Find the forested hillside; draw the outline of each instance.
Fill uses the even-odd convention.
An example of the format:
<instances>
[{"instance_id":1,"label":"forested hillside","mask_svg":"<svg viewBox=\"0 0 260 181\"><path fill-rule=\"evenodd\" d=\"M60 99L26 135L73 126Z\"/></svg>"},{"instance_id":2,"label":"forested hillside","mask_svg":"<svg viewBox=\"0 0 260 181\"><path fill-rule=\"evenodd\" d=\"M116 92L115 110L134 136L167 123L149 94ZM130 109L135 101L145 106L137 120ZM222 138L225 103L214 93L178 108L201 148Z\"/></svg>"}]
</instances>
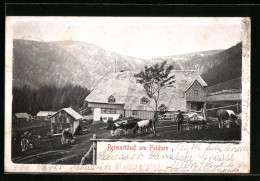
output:
<instances>
[{"instance_id":1,"label":"forested hillside","mask_svg":"<svg viewBox=\"0 0 260 181\"><path fill-rule=\"evenodd\" d=\"M13 110L13 113L22 112L26 112L31 114L36 115L37 112L42 111L57 111L62 108L71 107L77 111L83 106L86 97L90 91L86 88L78 86L66 86L61 88L54 86L46 86L41 87L37 89L32 89L30 86L16 87L13 88L13 102L12 106Z\"/></svg>"},{"instance_id":2,"label":"forested hillside","mask_svg":"<svg viewBox=\"0 0 260 181\"><path fill-rule=\"evenodd\" d=\"M242 43L238 43L238 44L228 49L213 55L212 59L217 62L210 68L201 75L203 79L207 82L208 86L210 86L223 82L243 76L242 75Z\"/></svg>"}]
</instances>

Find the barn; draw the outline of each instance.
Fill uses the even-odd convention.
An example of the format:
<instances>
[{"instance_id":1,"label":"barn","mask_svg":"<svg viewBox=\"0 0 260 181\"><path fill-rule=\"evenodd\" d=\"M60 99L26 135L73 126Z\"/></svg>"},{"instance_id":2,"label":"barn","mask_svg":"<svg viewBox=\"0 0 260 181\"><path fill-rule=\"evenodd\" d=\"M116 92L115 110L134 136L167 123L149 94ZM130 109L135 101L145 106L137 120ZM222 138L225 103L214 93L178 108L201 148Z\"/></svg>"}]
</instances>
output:
<instances>
[{"instance_id":1,"label":"barn","mask_svg":"<svg viewBox=\"0 0 260 181\"><path fill-rule=\"evenodd\" d=\"M111 73L104 78L85 99L85 105L92 110L94 121L100 120L101 116L104 122L108 120L114 120L118 118L121 113L125 117L134 117L144 119L152 119L155 113L151 107L155 106L154 102L148 98L142 85L136 82L136 79L133 72L127 71L121 71L119 72ZM208 85L205 82L197 72L193 70L172 70L170 74L175 76L175 83L173 87L168 87L161 93L159 101L160 103L160 110L167 113L170 117L178 110L185 111L197 111L206 107L206 100L207 90L204 88Z\"/></svg>"},{"instance_id":2,"label":"barn","mask_svg":"<svg viewBox=\"0 0 260 181\"><path fill-rule=\"evenodd\" d=\"M64 129L69 128L72 132L74 134L82 119L82 116L70 107L69 108L65 108L61 109L53 114L50 118L51 120L51 133L54 134L61 134Z\"/></svg>"},{"instance_id":3,"label":"barn","mask_svg":"<svg viewBox=\"0 0 260 181\"><path fill-rule=\"evenodd\" d=\"M31 119L31 115L27 113L15 113L14 117L14 121L17 122L24 122L32 120Z\"/></svg>"},{"instance_id":4,"label":"barn","mask_svg":"<svg viewBox=\"0 0 260 181\"><path fill-rule=\"evenodd\" d=\"M38 112L36 116L37 116L38 119L46 121L47 121L51 120L49 118L56 112L50 111L41 111L39 112Z\"/></svg>"}]
</instances>

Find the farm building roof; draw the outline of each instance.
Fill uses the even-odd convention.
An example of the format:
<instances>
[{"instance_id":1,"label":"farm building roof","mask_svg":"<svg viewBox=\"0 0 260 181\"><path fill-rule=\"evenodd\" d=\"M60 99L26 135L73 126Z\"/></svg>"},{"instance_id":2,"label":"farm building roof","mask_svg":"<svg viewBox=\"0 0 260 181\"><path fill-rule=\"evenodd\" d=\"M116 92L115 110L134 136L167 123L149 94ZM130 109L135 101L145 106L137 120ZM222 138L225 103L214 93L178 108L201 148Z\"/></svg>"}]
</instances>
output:
<instances>
[{"instance_id":1,"label":"farm building roof","mask_svg":"<svg viewBox=\"0 0 260 181\"><path fill-rule=\"evenodd\" d=\"M77 120L80 119L82 119L82 116L70 107L68 108L63 108L53 114L50 118L52 117L58 113L63 110L69 114L74 118Z\"/></svg>"},{"instance_id":2,"label":"farm building roof","mask_svg":"<svg viewBox=\"0 0 260 181\"><path fill-rule=\"evenodd\" d=\"M15 117L19 119L21 119L26 118L26 119L30 117L31 116L27 113L15 113Z\"/></svg>"},{"instance_id":3,"label":"farm building roof","mask_svg":"<svg viewBox=\"0 0 260 181\"><path fill-rule=\"evenodd\" d=\"M185 92L187 92L192 86L195 82L198 82L205 91L207 92L207 88L206 90L205 87L204 87L199 83L197 79L193 81L184 91Z\"/></svg>"},{"instance_id":4,"label":"farm building roof","mask_svg":"<svg viewBox=\"0 0 260 181\"><path fill-rule=\"evenodd\" d=\"M44 116L51 116L57 112L49 111L41 111L37 113L37 116L41 117Z\"/></svg>"},{"instance_id":5,"label":"farm building roof","mask_svg":"<svg viewBox=\"0 0 260 181\"><path fill-rule=\"evenodd\" d=\"M142 85L136 82L136 78L134 77L134 73L129 71L125 71L123 72L118 72L107 75L90 94L86 97L86 101L91 102L108 103L108 97L112 94L115 98L115 104L125 104L124 107L125 109L134 110L153 110L150 108L155 106L153 101L150 100L150 105L141 104L140 101L143 97L148 97ZM203 86L208 86L205 82L195 70L172 70L170 74L175 76L175 82L173 87L169 87L165 89L161 93L159 101L161 106L163 104L170 110L178 110L178 101L183 101L183 94L186 89L196 80Z\"/></svg>"},{"instance_id":6,"label":"farm building roof","mask_svg":"<svg viewBox=\"0 0 260 181\"><path fill-rule=\"evenodd\" d=\"M120 104L124 104L128 92L129 86L129 81L134 74L128 71L124 71L126 72L118 72L107 75L95 88L87 97L86 100L89 102L91 102L108 103L108 97L112 95L113 95L115 99L115 103Z\"/></svg>"}]
</instances>

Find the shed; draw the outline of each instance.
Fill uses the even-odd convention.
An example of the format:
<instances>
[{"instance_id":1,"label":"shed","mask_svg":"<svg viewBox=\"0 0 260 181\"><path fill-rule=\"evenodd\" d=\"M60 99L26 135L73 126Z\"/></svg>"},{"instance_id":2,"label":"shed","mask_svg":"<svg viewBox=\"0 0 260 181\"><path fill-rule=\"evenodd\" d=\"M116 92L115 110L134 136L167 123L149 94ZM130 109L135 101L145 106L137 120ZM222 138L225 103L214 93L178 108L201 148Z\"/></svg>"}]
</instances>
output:
<instances>
[{"instance_id":1,"label":"shed","mask_svg":"<svg viewBox=\"0 0 260 181\"><path fill-rule=\"evenodd\" d=\"M45 121L50 120L49 118L54 114L56 113L52 111L41 111L37 113L37 118L41 120L47 120Z\"/></svg>"},{"instance_id":2,"label":"shed","mask_svg":"<svg viewBox=\"0 0 260 181\"><path fill-rule=\"evenodd\" d=\"M15 120L16 122L25 121L30 121L31 119L31 115L27 113L15 113Z\"/></svg>"},{"instance_id":3,"label":"shed","mask_svg":"<svg viewBox=\"0 0 260 181\"><path fill-rule=\"evenodd\" d=\"M51 120L51 133L54 134L61 134L64 129L69 128L72 132L74 134L82 119L82 116L70 107L69 108L65 108L61 109L53 114L50 118Z\"/></svg>"}]
</instances>

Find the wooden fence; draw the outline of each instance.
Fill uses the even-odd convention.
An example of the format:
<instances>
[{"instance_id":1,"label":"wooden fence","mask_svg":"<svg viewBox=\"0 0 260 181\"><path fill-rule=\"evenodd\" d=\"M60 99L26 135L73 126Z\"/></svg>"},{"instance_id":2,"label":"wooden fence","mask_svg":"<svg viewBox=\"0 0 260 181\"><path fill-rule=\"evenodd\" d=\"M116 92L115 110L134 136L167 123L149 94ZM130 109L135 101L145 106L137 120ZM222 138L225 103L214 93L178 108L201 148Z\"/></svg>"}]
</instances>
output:
<instances>
[{"instance_id":1,"label":"wooden fence","mask_svg":"<svg viewBox=\"0 0 260 181\"><path fill-rule=\"evenodd\" d=\"M224 108L232 107L236 107L237 109L237 113L239 110L239 103L236 103L238 104L225 106L215 108L207 109L206 110L206 111L210 111Z\"/></svg>"}]
</instances>

